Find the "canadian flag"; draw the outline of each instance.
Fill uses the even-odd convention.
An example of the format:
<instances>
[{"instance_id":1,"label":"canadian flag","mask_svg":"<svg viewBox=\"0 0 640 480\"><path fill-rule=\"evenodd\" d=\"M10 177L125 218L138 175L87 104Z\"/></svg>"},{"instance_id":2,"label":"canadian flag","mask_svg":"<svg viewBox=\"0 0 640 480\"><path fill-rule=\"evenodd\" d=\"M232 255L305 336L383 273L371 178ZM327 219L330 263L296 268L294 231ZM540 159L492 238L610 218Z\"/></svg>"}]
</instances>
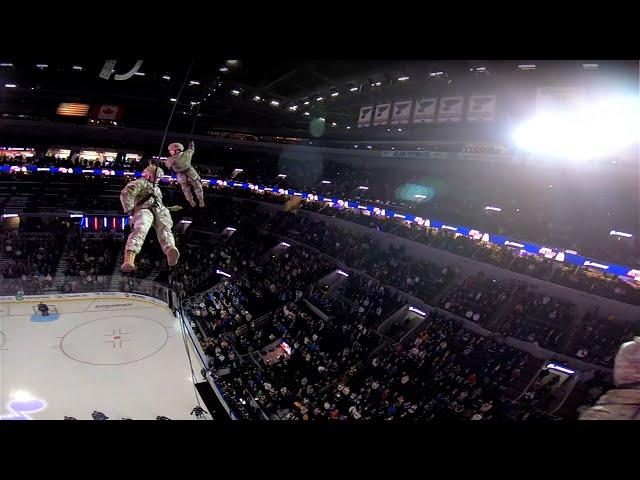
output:
<instances>
[{"instance_id":1,"label":"canadian flag","mask_svg":"<svg viewBox=\"0 0 640 480\"><path fill-rule=\"evenodd\" d=\"M117 106L106 105L102 105L99 109L97 117L99 118L97 119L115 120L119 118L121 114L121 109Z\"/></svg>"}]
</instances>

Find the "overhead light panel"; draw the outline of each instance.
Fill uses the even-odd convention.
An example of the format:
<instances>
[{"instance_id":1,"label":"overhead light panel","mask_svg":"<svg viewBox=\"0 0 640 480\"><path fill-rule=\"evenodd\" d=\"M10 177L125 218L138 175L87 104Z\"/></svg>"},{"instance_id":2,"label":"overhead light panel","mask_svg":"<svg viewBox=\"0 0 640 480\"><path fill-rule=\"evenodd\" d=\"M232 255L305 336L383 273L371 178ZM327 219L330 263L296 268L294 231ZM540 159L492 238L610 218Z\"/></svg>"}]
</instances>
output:
<instances>
[{"instance_id":1,"label":"overhead light panel","mask_svg":"<svg viewBox=\"0 0 640 480\"><path fill-rule=\"evenodd\" d=\"M231 94L235 96L237 96L241 93L240 92L239 90L232 89L234 90L231 90Z\"/></svg>"},{"instance_id":2,"label":"overhead light panel","mask_svg":"<svg viewBox=\"0 0 640 480\"><path fill-rule=\"evenodd\" d=\"M279 106L279 102L274 100L273 99L270 103L271 105L276 107Z\"/></svg>"},{"instance_id":3,"label":"overhead light panel","mask_svg":"<svg viewBox=\"0 0 640 480\"><path fill-rule=\"evenodd\" d=\"M310 102L308 101L306 101L302 104L307 105L309 105Z\"/></svg>"},{"instance_id":4,"label":"overhead light panel","mask_svg":"<svg viewBox=\"0 0 640 480\"><path fill-rule=\"evenodd\" d=\"M72 68L77 71L82 71L83 69L83 67L82 66L74 65Z\"/></svg>"},{"instance_id":5,"label":"overhead light panel","mask_svg":"<svg viewBox=\"0 0 640 480\"><path fill-rule=\"evenodd\" d=\"M228 60L226 61L227 65L233 66L231 65L236 65L238 64L238 60Z\"/></svg>"},{"instance_id":6,"label":"overhead light panel","mask_svg":"<svg viewBox=\"0 0 640 480\"><path fill-rule=\"evenodd\" d=\"M333 97L337 97L339 94L339 92L335 92L330 95Z\"/></svg>"},{"instance_id":7,"label":"overhead light panel","mask_svg":"<svg viewBox=\"0 0 640 480\"><path fill-rule=\"evenodd\" d=\"M5 84L4 86L7 88L16 88L16 84Z\"/></svg>"},{"instance_id":8,"label":"overhead light panel","mask_svg":"<svg viewBox=\"0 0 640 480\"><path fill-rule=\"evenodd\" d=\"M337 125L337 123L333 122L330 124L334 127L338 126Z\"/></svg>"},{"instance_id":9,"label":"overhead light panel","mask_svg":"<svg viewBox=\"0 0 640 480\"><path fill-rule=\"evenodd\" d=\"M349 91L353 92L358 91L359 88L357 87L353 87L349 89L351 90Z\"/></svg>"},{"instance_id":10,"label":"overhead light panel","mask_svg":"<svg viewBox=\"0 0 640 480\"><path fill-rule=\"evenodd\" d=\"M534 70L536 69L536 65L532 64L524 64L522 65L518 65L518 68L523 71L528 70Z\"/></svg>"},{"instance_id":11,"label":"overhead light panel","mask_svg":"<svg viewBox=\"0 0 640 480\"><path fill-rule=\"evenodd\" d=\"M168 75L164 75L163 77L162 75L162 79L169 80L172 78Z\"/></svg>"},{"instance_id":12,"label":"overhead light panel","mask_svg":"<svg viewBox=\"0 0 640 480\"><path fill-rule=\"evenodd\" d=\"M260 96L256 96L252 99L255 101L260 101L261 99L261 97Z\"/></svg>"},{"instance_id":13,"label":"overhead light panel","mask_svg":"<svg viewBox=\"0 0 640 480\"><path fill-rule=\"evenodd\" d=\"M48 65L46 64L36 64L36 68L43 69L48 68Z\"/></svg>"},{"instance_id":14,"label":"overhead light panel","mask_svg":"<svg viewBox=\"0 0 640 480\"><path fill-rule=\"evenodd\" d=\"M175 98L170 98L171 103L172 102L176 102L178 100Z\"/></svg>"},{"instance_id":15,"label":"overhead light panel","mask_svg":"<svg viewBox=\"0 0 640 480\"><path fill-rule=\"evenodd\" d=\"M295 111L299 108L298 107L297 105L293 105L288 107L290 111Z\"/></svg>"},{"instance_id":16,"label":"overhead light panel","mask_svg":"<svg viewBox=\"0 0 640 480\"><path fill-rule=\"evenodd\" d=\"M304 112L304 114L302 115L309 116L310 115L309 112Z\"/></svg>"},{"instance_id":17,"label":"overhead light panel","mask_svg":"<svg viewBox=\"0 0 640 480\"><path fill-rule=\"evenodd\" d=\"M15 66L11 63L7 62L2 62L4 63L0 63L0 67L12 67Z\"/></svg>"},{"instance_id":18,"label":"overhead light panel","mask_svg":"<svg viewBox=\"0 0 640 480\"><path fill-rule=\"evenodd\" d=\"M319 102L324 100L324 99L323 97L322 97L315 98L317 99L315 100Z\"/></svg>"},{"instance_id":19,"label":"overhead light panel","mask_svg":"<svg viewBox=\"0 0 640 480\"><path fill-rule=\"evenodd\" d=\"M220 72L226 72L230 70L226 67L222 67L220 68L219 69Z\"/></svg>"},{"instance_id":20,"label":"overhead light panel","mask_svg":"<svg viewBox=\"0 0 640 480\"><path fill-rule=\"evenodd\" d=\"M134 75L139 76L145 76L145 73L141 72L135 72Z\"/></svg>"},{"instance_id":21,"label":"overhead light panel","mask_svg":"<svg viewBox=\"0 0 640 480\"><path fill-rule=\"evenodd\" d=\"M398 81L405 81L410 79L410 77L408 76L403 76L398 78Z\"/></svg>"},{"instance_id":22,"label":"overhead light panel","mask_svg":"<svg viewBox=\"0 0 640 480\"><path fill-rule=\"evenodd\" d=\"M192 80L188 83L191 85L200 85L200 82L196 80Z\"/></svg>"}]
</instances>

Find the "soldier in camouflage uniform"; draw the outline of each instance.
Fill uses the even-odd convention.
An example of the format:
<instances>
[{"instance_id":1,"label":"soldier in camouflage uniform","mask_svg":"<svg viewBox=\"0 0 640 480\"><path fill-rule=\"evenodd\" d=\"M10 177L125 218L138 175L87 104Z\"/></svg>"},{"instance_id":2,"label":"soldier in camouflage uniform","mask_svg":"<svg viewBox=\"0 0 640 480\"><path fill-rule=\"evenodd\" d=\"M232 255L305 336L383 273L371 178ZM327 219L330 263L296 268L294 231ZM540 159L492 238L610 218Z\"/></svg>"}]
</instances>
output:
<instances>
[{"instance_id":1,"label":"soldier in camouflage uniform","mask_svg":"<svg viewBox=\"0 0 640 480\"><path fill-rule=\"evenodd\" d=\"M143 172L142 177L127 184L121 192L120 197L124 212L131 216L133 227L128 237L125 248L125 255L121 270L127 273L135 270L135 257L141 249L150 227L154 226L161 247L167 258L168 266L176 266L180 255L175 245L175 240L171 229L173 225L170 212L180 210L181 206L165 207L162 202L162 194L159 187L156 183L156 179L164 175L163 169L153 166L148 166Z\"/></svg>"},{"instance_id":2,"label":"soldier in camouflage uniform","mask_svg":"<svg viewBox=\"0 0 640 480\"><path fill-rule=\"evenodd\" d=\"M640 337L636 337L631 341L624 343L620 348L614 362L614 383L616 388L610 390L600 398L594 406L588 409L579 416L580 420L640 420Z\"/></svg>"},{"instance_id":3,"label":"soldier in camouflage uniform","mask_svg":"<svg viewBox=\"0 0 640 480\"><path fill-rule=\"evenodd\" d=\"M190 188L194 190L200 207L204 207L205 205L201 178L195 169L191 164L191 160L194 153L194 141L189 142L189 147L185 152L183 144L177 143L173 143L167 147L171 156L164 161L166 167L171 169L176 173L178 182L180 185L187 200L192 207L196 205Z\"/></svg>"}]
</instances>

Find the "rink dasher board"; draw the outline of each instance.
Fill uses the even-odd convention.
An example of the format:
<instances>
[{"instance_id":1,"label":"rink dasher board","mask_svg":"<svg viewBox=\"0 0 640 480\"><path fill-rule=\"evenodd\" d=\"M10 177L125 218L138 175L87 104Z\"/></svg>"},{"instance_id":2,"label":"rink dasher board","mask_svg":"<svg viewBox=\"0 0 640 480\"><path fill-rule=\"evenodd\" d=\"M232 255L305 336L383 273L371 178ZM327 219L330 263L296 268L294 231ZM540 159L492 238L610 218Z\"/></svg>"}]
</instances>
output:
<instances>
[{"instance_id":1,"label":"rink dasher board","mask_svg":"<svg viewBox=\"0 0 640 480\"><path fill-rule=\"evenodd\" d=\"M93 312L106 312L148 308L139 304L149 303L170 310L166 302L145 295L120 292L94 292L90 293L55 294L51 295L25 295L22 300L18 300L13 296L0 296L0 320L4 316L32 315L34 306L40 303L45 303L49 305L55 305L58 314ZM87 305L87 300L92 301Z\"/></svg>"}]
</instances>

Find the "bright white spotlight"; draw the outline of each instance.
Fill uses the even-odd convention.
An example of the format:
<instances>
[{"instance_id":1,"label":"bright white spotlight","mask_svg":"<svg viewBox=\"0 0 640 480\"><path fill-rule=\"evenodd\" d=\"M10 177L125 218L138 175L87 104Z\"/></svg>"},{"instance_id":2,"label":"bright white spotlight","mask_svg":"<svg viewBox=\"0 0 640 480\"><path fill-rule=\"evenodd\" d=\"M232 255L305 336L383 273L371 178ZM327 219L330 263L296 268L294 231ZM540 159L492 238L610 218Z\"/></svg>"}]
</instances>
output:
<instances>
[{"instance_id":1,"label":"bright white spotlight","mask_svg":"<svg viewBox=\"0 0 640 480\"><path fill-rule=\"evenodd\" d=\"M514 132L513 137L516 144L521 149L551 157L562 157L572 160L582 160L602 157L613 154L640 140L640 97L624 97L620 96L600 99L571 110L557 111L544 111L520 126Z\"/></svg>"}]
</instances>

